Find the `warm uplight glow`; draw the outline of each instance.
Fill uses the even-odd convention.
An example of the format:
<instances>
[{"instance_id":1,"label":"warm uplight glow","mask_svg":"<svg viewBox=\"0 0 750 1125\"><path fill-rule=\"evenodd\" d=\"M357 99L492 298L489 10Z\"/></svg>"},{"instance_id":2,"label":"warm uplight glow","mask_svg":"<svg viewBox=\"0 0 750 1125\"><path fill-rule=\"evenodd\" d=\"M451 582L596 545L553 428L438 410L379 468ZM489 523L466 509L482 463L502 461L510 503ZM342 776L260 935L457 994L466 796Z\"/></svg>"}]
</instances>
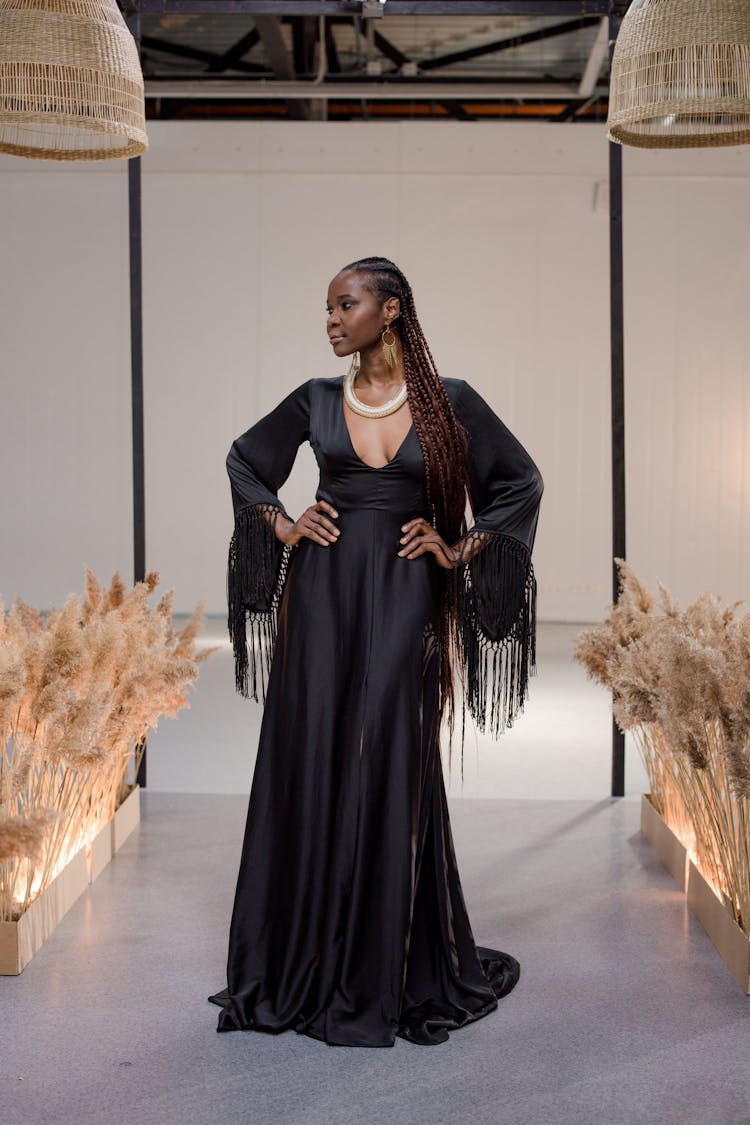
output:
<instances>
[{"instance_id":1,"label":"warm uplight glow","mask_svg":"<svg viewBox=\"0 0 750 1125\"><path fill-rule=\"evenodd\" d=\"M90 852L91 843L103 827L99 817L95 822L85 825L61 852L56 862L52 864L47 878L41 867L37 866L31 878L30 887L28 883L31 870L29 859L19 860L18 879L12 901L19 906L25 903L27 908L38 896L64 869L73 857L84 847ZM44 878L45 888L41 887Z\"/></svg>"},{"instance_id":2,"label":"warm uplight glow","mask_svg":"<svg viewBox=\"0 0 750 1125\"><path fill-rule=\"evenodd\" d=\"M78 854L90 859L93 839L110 821L133 788L148 731L156 727L159 717L175 715L188 704L187 690L198 675L198 666L214 649L195 646L204 611L201 603L180 631L173 630L171 590L153 607L147 602L160 580L156 571L128 590L117 573L106 588L88 570L84 596L69 595L63 609L43 613L17 601L1 618L4 646L11 658L4 671L0 715L0 922L16 921Z\"/></svg>"}]
</instances>

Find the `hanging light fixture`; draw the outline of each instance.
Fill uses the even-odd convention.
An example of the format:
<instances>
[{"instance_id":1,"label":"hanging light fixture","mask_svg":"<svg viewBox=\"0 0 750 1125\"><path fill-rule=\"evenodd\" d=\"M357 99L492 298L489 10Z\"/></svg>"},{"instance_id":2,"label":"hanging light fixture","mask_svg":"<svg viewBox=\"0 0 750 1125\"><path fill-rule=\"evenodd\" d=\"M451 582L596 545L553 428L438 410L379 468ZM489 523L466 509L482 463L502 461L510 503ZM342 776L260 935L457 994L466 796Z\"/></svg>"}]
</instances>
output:
<instances>
[{"instance_id":1,"label":"hanging light fixture","mask_svg":"<svg viewBox=\"0 0 750 1125\"><path fill-rule=\"evenodd\" d=\"M32 158L75 161L129 158L144 152L148 145L145 127L143 79L137 48L115 0L0 0L0 152Z\"/></svg>"},{"instance_id":2,"label":"hanging light fixture","mask_svg":"<svg viewBox=\"0 0 750 1125\"><path fill-rule=\"evenodd\" d=\"M750 143L750 1L742 0L634 0L622 21L613 54L607 134L611 141L645 148L702 147Z\"/></svg>"}]
</instances>

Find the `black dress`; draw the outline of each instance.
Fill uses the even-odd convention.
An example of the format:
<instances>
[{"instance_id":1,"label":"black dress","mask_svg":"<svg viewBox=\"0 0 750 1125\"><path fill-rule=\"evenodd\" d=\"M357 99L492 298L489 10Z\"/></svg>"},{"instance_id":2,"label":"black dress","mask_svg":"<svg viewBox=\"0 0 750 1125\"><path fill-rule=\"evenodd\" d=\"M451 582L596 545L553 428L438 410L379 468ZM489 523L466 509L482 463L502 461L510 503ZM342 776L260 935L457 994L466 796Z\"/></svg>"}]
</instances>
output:
<instances>
[{"instance_id":1,"label":"black dress","mask_svg":"<svg viewBox=\"0 0 750 1125\"><path fill-rule=\"evenodd\" d=\"M292 1029L334 1045L392 1046L397 1035L422 1045L443 1042L450 1031L491 1012L518 980L519 966L513 956L475 944L461 889L450 828L436 726L439 661L437 633L440 570L430 553L411 560L397 556L403 522L427 511L423 457L413 424L394 458L381 469L365 465L353 448L343 411L342 377L310 379L233 443L227 462L235 510L228 576L229 619L239 692L265 701L229 937L227 988L208 999L222 1006L217 1030L252 1029L274 1033ZM465 380L447 378L442 381L470 438L469 458L475 520L471 534L485 539L484 548L456 574L464 642L467 703L481 728L497 736L522 706L534 660L534 579L530 556L543 483L530 456ZM292 548L280 543L265 515L285 510L277 495L304 439L312 445L321 474L316 496L334 505L341 537L327 548L305 538Z\"/></svg>"}]
</instances>

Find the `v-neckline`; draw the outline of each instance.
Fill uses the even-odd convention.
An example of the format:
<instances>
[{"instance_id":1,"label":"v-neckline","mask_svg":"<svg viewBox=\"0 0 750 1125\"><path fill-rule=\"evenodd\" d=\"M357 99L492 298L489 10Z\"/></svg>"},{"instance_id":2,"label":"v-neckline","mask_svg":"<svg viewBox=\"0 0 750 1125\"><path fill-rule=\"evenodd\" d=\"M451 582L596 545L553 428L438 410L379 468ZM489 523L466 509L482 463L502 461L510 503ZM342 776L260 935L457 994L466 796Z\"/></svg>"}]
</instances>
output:
<instances>
[{"instance_id":1,"label":"v-neckline","mask_svg":"<svg viewBox=\"0 0 750 1125\"><path fill-rule=\"evenodd\" d=\"M396 451L391 459L381 466L373 466L362 459L357 452L354 446L349 429L344 406L343 383L343 377L341 377L341 394L339 394L341 418L350 448L356 460L363 466L372 471L378 472L389 468L399 457L406 442L414 428L413 418L410 426Z\"/></svg>"}]
</instances>

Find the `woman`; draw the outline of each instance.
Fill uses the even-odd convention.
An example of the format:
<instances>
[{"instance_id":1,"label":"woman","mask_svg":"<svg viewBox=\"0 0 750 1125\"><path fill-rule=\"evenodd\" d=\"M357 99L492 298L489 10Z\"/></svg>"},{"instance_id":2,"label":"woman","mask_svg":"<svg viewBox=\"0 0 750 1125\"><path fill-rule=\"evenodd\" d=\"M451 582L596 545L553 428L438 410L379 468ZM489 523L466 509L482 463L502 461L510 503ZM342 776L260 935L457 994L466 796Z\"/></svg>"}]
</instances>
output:
<instances>
[{"instance_id":1,"label":"woman","mask_svg":"<svg viewBox=\"0 0 750 1125\"><path fill-rule=\"evenodd\" d=\"M455 681L463 680L463 699L482 730L497 736L522 707L534 662L535 582L530 558L543 482L531 458L467 381L439 376L417 318L411 288L400 270L387 259L367 257L338 272L328 289L328 336L336 357L355 356L348 375L307 380L233 443L227 462L236 517L228 568L229 623L239 692L265 703L229 938L228 988L209 999L222 1006L217 1030L296 1031L335 1045L392 1046L397 1035L419 1044L439 1044L455 1029L490 1012L518 980L518 962L500 951L475 946L456 867L439 752L441 720L453 731ZM295 521L277 497L304 439L312 445L321 474L315 502ZM470 530L465 519L467 495L475 517Z\"/></svg>"}]
</instances>

